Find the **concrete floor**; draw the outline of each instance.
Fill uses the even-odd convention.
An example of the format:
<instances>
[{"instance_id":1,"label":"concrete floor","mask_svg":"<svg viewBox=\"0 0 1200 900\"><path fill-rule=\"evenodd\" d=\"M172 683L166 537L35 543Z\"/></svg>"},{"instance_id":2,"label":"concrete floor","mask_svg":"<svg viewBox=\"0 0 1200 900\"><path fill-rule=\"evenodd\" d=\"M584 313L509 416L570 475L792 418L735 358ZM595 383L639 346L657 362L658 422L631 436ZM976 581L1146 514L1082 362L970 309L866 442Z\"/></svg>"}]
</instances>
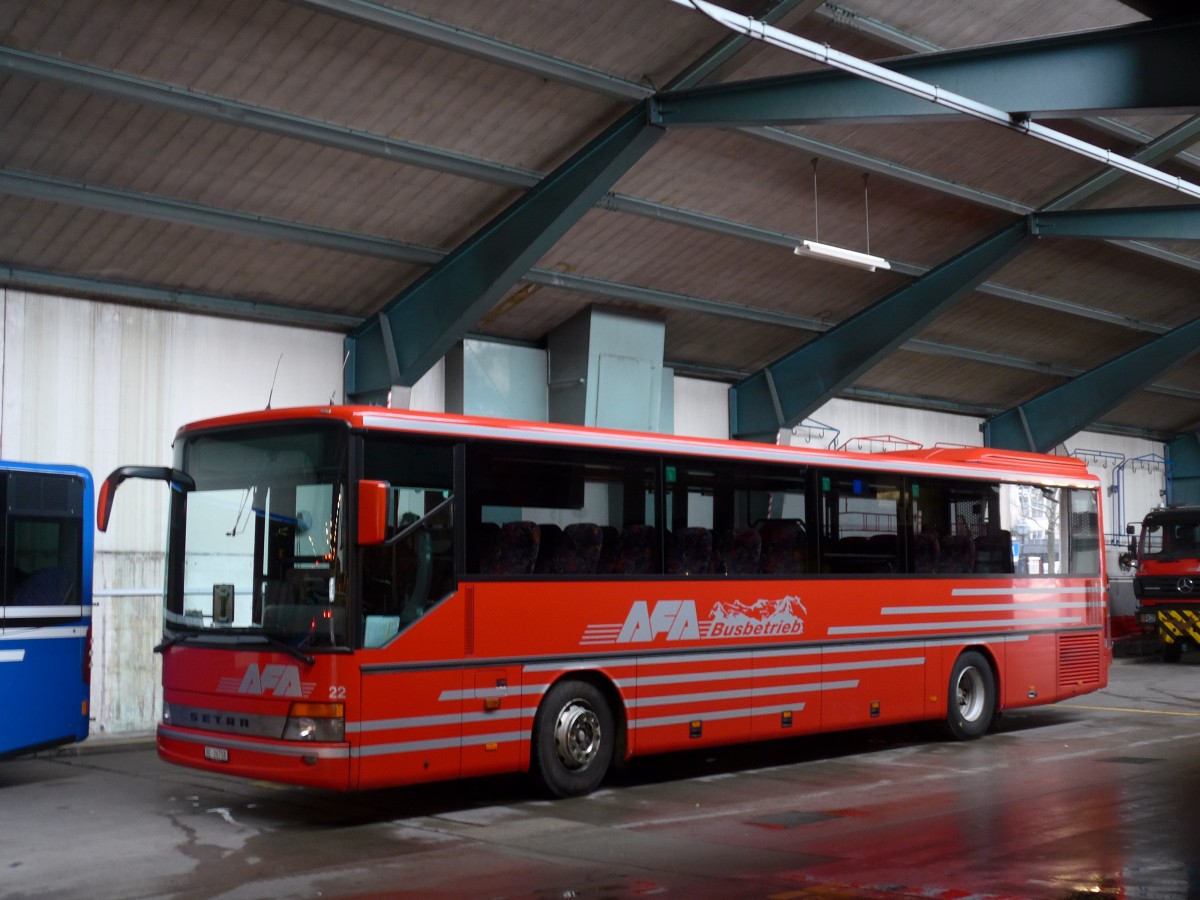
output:
<instances>
[{"instance_id":1,"label":"concrete floor","mask_svg":"<svg viewBox=\"0 0 1200 900\"><path fill-rule=\"evenodd\" d=\"M499 779L345 796L223 778L166 766L147 743L104 745L0 764L0 897L347 897L618 898L642 896L744 898L1200 898L1200 659L1187 657L1177 666L1149 658L1118 659L1107 690L1063 705L1005 715L994 733L973 743L946 743L928 729L901 728L646 760L587 799L549 802L523 779Z\"/></svg>"}]
</instances>

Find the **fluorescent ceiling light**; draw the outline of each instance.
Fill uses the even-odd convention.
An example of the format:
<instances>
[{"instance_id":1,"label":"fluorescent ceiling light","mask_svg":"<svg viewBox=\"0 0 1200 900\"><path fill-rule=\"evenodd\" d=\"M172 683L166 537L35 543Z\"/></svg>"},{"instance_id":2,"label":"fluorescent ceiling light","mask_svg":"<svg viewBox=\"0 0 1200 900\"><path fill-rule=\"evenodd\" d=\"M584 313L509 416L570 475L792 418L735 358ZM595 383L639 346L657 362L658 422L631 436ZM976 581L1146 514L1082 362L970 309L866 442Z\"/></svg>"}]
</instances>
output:
<instances>
[{"instance_id":1,"label":"fluorescent ceiling light","mask_svg":"<svg viewBox=\"0 0 1200 900\"><path fill-rule=\"evenodd\" d=\"M794 250L795 255L807 256L823 259L874 272L877 268L888 270L891 264L884 258L831 245L824 244L804 239Z\"/></svg>"}]
</instances>

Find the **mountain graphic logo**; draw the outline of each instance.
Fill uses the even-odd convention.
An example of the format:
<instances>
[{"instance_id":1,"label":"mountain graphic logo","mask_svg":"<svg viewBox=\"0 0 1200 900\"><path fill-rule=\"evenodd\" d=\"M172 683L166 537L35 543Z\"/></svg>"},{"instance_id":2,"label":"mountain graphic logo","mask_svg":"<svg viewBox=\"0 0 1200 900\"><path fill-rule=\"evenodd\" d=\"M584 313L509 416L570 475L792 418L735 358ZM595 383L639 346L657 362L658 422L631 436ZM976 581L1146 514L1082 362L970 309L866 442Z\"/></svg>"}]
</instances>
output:
<instances>
[{"instance_id":1,"label":"mountain graphic logo","mask_svg":"<svg viewBox=\"0 0 1200 900\"><path fill-rule=\"evenodd\" d=\"M740 601L714 604L706 624L708 633L705 637L722 637L744 635L798 635L803 633L807 610L799 596L790 595L779 599L760 599L751 604Z\"/></svg>"}]
</instances>

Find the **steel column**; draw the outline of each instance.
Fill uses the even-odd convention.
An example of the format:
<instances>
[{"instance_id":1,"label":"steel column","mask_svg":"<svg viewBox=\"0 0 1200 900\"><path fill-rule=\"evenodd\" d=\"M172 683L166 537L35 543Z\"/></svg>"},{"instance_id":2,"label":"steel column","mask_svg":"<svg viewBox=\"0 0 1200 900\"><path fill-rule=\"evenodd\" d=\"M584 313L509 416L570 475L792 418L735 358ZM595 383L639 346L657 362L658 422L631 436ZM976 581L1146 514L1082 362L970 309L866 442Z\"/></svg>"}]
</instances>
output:
<instances>
[{"instance_id":1,"label":"steel column","mask_svg":"<svg viewBox=\"0 0 1200 900\"><path fill-rule=\"evenodd\" d=\"M1171 483L1172 487L1170 501L1179 504L1200 505L1200 433L1193 432L1176 437L1166 444L1166 455L1171 464Z\"/></svg>"},{"instance_id":2,"label":"steel column","mask_svg":"<svg viewBox=\"0 0 1200 900\"><path fill-rule=\"evenodd\" d=\"M411 386L477 322L526 272L665 132L649 123L644 104L639 104L464 242L396 298L374 319L369 319L346 340L350 358L346 374L346 396L377 398L394 386Z\"/></svg>"},{"instance_id":3,"label":"steel column","mask_svg":"<svg viewBox=\"0 0 1200 900\"><path fill-rule=\"evenodd\" d=\"M991 447L1046 452L1072 435L1084 429L1102 414L1151 382L1159 373L1200 351L1200 318L1151 341L991 419L983 424L985 444Z\"/></svg>"}]
</instances>

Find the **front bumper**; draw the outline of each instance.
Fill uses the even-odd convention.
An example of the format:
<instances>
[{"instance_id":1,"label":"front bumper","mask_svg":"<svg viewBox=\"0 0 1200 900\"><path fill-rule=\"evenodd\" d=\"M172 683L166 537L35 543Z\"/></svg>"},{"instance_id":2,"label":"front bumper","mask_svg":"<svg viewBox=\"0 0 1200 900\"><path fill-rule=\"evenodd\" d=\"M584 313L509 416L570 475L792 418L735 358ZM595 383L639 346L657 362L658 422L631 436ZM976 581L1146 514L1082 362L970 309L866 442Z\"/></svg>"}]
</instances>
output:
<instances>
[{"instance_id":1,"label":"front bumper","mask_svg":"<svg viewBox=\"0 0 1200 900\"><path fill-rule=\"evenodd\" d=\"M350 789L350 744L311 743L239 737L163 724L157 727L157 746L159 758L170 763L234 776L344 791Z\"/></svg>"}]
</instances>

